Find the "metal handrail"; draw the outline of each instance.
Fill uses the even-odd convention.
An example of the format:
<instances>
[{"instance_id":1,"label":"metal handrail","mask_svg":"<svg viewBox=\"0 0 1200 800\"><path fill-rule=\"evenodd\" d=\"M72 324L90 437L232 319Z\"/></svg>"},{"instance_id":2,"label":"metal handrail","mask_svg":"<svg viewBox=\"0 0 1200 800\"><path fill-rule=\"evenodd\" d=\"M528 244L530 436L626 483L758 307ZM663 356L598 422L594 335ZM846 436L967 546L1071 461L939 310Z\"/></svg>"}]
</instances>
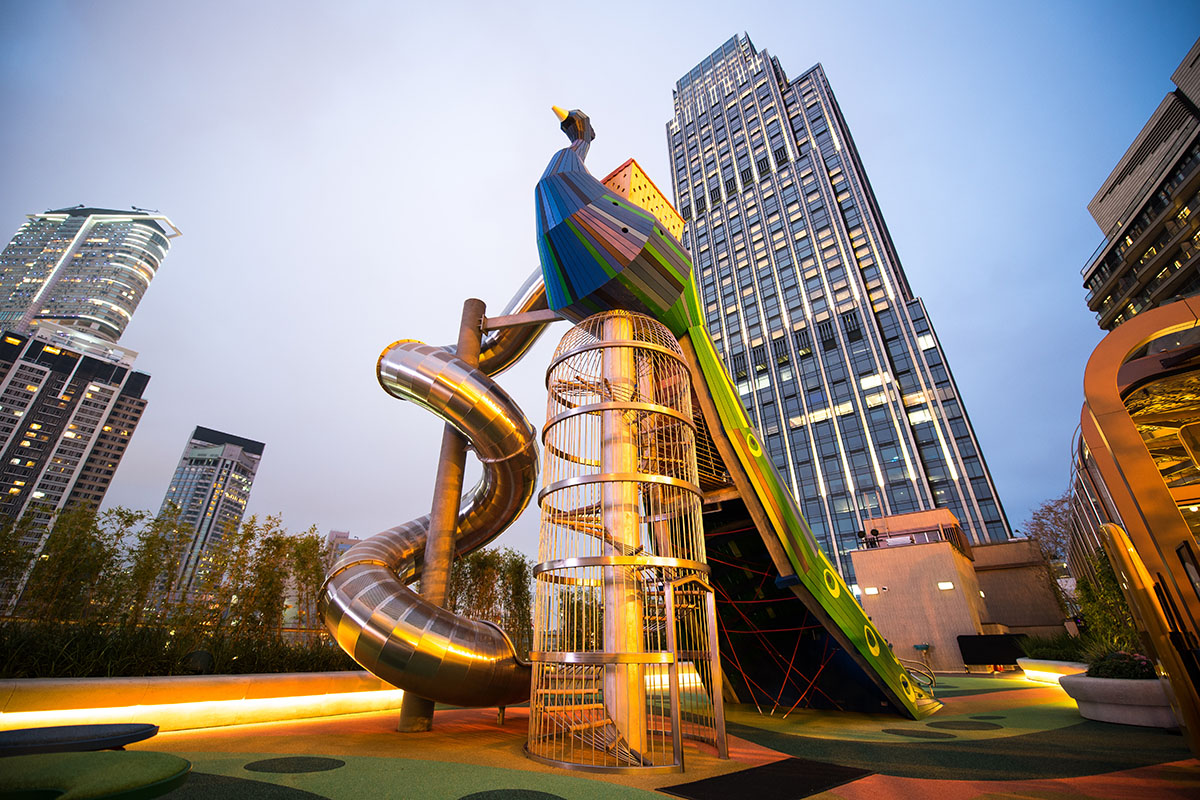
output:
<instances>
[{"instance_id":1,"label":"metal handrail","mask_svg":"<svg viewBox=\"0 0 1200 800\"><path fill-rule=\"evenodd\" d=\"M927 665L922 662L905 659L897 659L901 664L922 688L933 689L936 685L936 677L933 672Z\"/></svg>"}]
</instances>

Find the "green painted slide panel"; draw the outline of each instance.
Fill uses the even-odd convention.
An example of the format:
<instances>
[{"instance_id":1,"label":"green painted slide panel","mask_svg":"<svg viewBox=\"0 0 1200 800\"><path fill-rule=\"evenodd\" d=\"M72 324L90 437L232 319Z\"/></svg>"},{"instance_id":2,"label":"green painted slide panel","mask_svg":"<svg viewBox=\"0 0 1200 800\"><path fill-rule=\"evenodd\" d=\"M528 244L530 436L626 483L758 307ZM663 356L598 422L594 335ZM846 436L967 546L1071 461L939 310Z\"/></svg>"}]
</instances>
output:
<instances>
[{"instance_id":1,"label":"green painted slide panel","mask_svg":"<svg viewBox=\"0 0 1200 800\"><path fill-rule=\"evenodd\" d=\"M723 431L752 483L758 499L770 520L772 531L785 551L798 579L823 608L860 656L857 660L873 673L881 688L898 703L903 711L918 719L931 713L941 706L937 702L917 704L925 695L908 674L869 619L841 577L819 548L788 487L763 449L745 411L736 388L729 378L703 322L694 273L681 297L661 319L679 338L689 338L696 353L703 379L718 411Z\"/></svg>"}]
</instances>

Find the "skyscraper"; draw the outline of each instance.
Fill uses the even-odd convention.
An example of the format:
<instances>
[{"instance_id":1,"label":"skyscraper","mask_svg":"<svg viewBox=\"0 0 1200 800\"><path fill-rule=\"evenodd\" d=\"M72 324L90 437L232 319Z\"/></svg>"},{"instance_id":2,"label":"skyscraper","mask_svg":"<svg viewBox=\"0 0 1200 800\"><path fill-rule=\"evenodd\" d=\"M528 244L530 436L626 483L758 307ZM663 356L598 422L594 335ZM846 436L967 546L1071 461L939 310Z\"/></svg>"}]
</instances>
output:
<instances>
[{"instance_id":1,"label":"skyscraper","mask_svg":"<svg viewBox=\"0 0 1200 800\"><path fill-rule=\"evenodd\" d=\"M117 342L170 247L170 240L181 233L165 215L137 210L121 211L80 206L31 215L0 255L0 328L26 333L43 320L84 330L110 342Z\"/></svg>"},{"instance_id":2,"label":"skyscraper","mask_svg":"<svg viewBox=\"0 0 1200 800\"><path fill-rule=\"evenodd\" d=\"M743 37L733 37L678 81L674 91L675 117L666 125L677 208L688 224L683 240L692 253L709 330L776 465L788 478L810 526L832 561L852 581L849 551L858 548L864 519L937 507L951 509L973 542L1004 541L1011 533L964 405L921 299L913 295L842 113L819 63L790 81L778 61Z\"/></svg>"},{"instance_id":3,"label":"skyscraper","mask_svg":"<svg viewBox=\"0 0 1200 800\"><path fill-rule=\"evenodd\" d=\"M182 563L182 579L178 585L189 590L198 570L202 570L205 552L241 524L257 469L265 447L264 443L197 426L186 445L163 501L162 510L166 511L171 503L180 509L180 525L194 528L194 533Z\"/></svg>"},{"instance_id":4,"label":"skyscraper","mask_svg":"<svg viewBox=\"0 0 1200 800\"><path fill-rule=\"evenodd\" d=\"M142 394L150 376L130 370L136 354L86 333L45 323L28 336L6 331L0 338L0 510L0 516L15 519L31 512L39 524L30 532L39 537L53 513L69 504L84 502L99 507L146 404Z\"/></svg>"}]
</instances>

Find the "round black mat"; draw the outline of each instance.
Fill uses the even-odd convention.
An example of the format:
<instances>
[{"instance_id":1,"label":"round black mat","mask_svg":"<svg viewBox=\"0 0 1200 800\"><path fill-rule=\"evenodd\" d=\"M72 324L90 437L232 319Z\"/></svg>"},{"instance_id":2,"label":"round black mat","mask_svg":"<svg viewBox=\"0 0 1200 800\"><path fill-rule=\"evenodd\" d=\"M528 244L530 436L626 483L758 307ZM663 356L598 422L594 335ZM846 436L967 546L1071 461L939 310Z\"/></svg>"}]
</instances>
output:
<instances>
[{"instance_id":1,"label":"round black mat","mask_svg":"<svg viewBox=\"0 0 1200 800\"><path fill-rule=\"evenodd\" d=\"M952 734L943 733L935 731L920 729L882 729L883 733L913 738L932 739L952 739L957 737Z\"/></svg>"},{"instance_id":2,"label":"round black mat","mask_svg":"<svg viewBox=\"0 0 1200 800\"><path fill-rule=\"evenodd\" d=\"M166 800L212 800L217 797L223 800L330 800L324 796L295 788L249 779L197 772L192 772L184 785L162 796Z\"/></svg>"},{"instance_id":3,"label":"round black mat","mask_svg":"<svg viewBox=\"0 0 1200 800\"><path fill-rule=\"evenodd\" d=\"M282 757L257 761L244 765L244 769L254 772L271 773L304 773L326 771L336 769L344 766L345 762L337 759L320 757Z\"/></svg>"},{"instance_id":4,"label":"round black mat","mask_svg":"<svg viewBox=\"0 0 1200 800\"><path fill-rule=\"evenodd\" d=\"M927 727L951 730L991 730L1002 729L1003 726L992 722L988 722L967 720L948 720L946 721L934 721L926 723Z\"/></svg>"},{"instance_id":5,"label":"round black mat","mask_svg":"<svg viewBox=\"0 0 1200 800\"><path fill-rule=\"evenodd\" d=\"M535 790L523 789L497 789L463 795L459 800L566 800L558 795Z\"/></svg>"}]
</instances>

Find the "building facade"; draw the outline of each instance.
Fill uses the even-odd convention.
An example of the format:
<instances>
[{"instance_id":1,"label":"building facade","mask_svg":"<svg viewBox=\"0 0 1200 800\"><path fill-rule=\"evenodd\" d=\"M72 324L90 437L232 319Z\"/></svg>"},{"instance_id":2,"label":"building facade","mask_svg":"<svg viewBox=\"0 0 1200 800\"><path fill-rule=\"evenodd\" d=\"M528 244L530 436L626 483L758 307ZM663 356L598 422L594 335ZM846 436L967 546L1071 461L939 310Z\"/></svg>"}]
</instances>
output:
<instances>
[{"instance_id":1,"label":"building facade","mask_svg":"<svg viewBox=\"0 0 1200 800\"><path fill-rule=\"evenodd\" d=\"M167 253L171 239L181 233L167 217L153 212L112 210L79 206L31 215L0 255L0 328L25 333L43 321L80 329L109 342L117 342Z\"/></svg>"},{"instance_id":2,"label":"building facade","mask_svg":"<svg viewBox=\"0 0 1200 800\"><path fill-rule=\"evenodd\" d=\"M87 505L98 509L147 403L142 396L150 376L130 369L137 354L81 331L45 323L26 336L9 330L0 334L0 518L7 524L20 524L21 544L32 547L30 567L44 548L52 519L67 505ZM28 568L14 586L0 588L10 611L29 577Z\"/></svg>"},{"instance_id":3,"label":"building facade","mask_svg":"<svg viewBox=\"0 0 1200 800\"><path fill-rule=\"evenodd\" d=\"M360 542L360 538L351 536L349 531L331 530L327 537L326 545L334 560L340 559L351 547Z\"/></svg>"},{"instance_id":4,"label":"building facade","mask_svg":"<svg viewBox=\"0 0 1200 800\"><path fill-rule=\"evenodd\" d=\"M181 526L193 528L194 532L182 562L180 587L185 591L190 589L198 572L203 572L206 552L241 525L255 475L265 447L264 443L197 426L188 440L164 498L161 511L167 511L173 503L179 510Z\"/></svg>"},{"instance_id":5,"label":"building facade","mask_svg":"<svg viewBox=\"0 0 1200 800\"><path fill-rule=\"evenodd\" d=\"M1138 315L1200 292L1200 156L1200 44L1197 39L1170 79L1176 88L1167 93L1087 206L1104 237L1083 269L1086 300L1100 327L1111 332ZM1139 354L1121 367L1130 378L1122 384L1126 405L1145 434L1145 438L1181 513L1194 535L1200 532L1200 442L1191 431L1187 369L1192 351L1200 341L1200 331L1177 331L1152 339ZM1086 578L1091 572L1091 560L1101 544L1100 527L1106 523L1123 524L1118 508L1084 436L1076 441L1072 501L1072 533L1069 560L1072 574Z\"/></svg>"},{"instance_id":6,"label":"building facade","mask_svg":"<svg viewBox=\"0 0 1200 800\"><path fill-rule=\"evenodd\" d=\"M1167 94L1087 207L1105 237L1083 269L1087 303L1101 329L1111 330L1140 312L1200 291L1200 260L1196 259L1200 240L1200 147L1200 41L1196 42L1172 76L1176 88Z\"/></svg>"},{"instance_id":7,"label":"building facade","mask_svg":"<svg viewBox=\"0 0 1200 800\"><path fill-rule=\"evenodd\" d=\"M5 331L0 338L0 487L0 515L12 520L31 514L40 531L58 510L69 504L86 503L98 508L145 407L143 392L150 376L131 370L136 353L82 332L47 323L36 328L30 336Z\"/></svg>"},{"instance_id":8,"label":"building facade","mask_svg":"<svg viewBox=\"0 0 1200 800\"><path fill-rule=\"evenodd\" d=\"M1167 94L1088 206L1105 238L1083 269L1088 305L1107 334L1095 348L1084 369L1084 397L1074 463L1069 559L1072 573L1081 581L1093 582L1097 571L1111 569L1132 612L1140 643L1170 686L1173 708L1190 749L1200 753L1200 523L1200 271L1195 252L1200 242L1200 134L1200 40L1196 41L1172 77L1176 88Z\"/></svg>"},{"instance_id":9,"label":"building facade","mask_svg":"<svg viewBox=\"0 0 1200 800\"><path fill-rule=\"evenodd\" d=\"M692 252L708 328L777 467L787 476L815 535L849 582L854 579L848 553L859 547L865 518L937 508L950 509L972 542L1005 541L1012 535L966 410L922 301L913 295L840 108L819 63L790 81L777 60L742 36L732 38L678 81L674 91L675 117L666 125L676 205L687 224L683 242Z\"/></svg>"}]
</instances>

